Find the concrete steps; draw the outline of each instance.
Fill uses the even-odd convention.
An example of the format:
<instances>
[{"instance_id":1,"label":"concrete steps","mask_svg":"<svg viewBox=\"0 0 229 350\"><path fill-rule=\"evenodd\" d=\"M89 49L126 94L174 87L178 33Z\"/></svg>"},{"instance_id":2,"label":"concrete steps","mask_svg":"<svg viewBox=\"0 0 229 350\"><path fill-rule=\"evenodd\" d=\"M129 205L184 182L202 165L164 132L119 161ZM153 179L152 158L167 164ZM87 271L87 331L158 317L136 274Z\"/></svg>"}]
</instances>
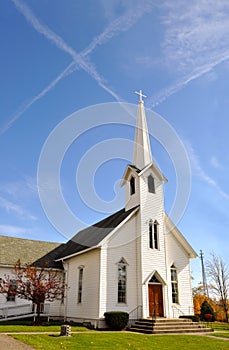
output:
<instances>
[{"instance_id":1,"label":"concrete steps","mask_svg":"<svg viewBox=\"0 0 229 350\"><path fill-rule=\"evenodd\" d=\"M200 324L187 319L172 319L160 318L155 320L149 319L142 319L135 322L129 329L129 331L142 333L149 334L169 334L190 333L199 333L212 332L213 330L204 326Z\"/></svg>"}]
</instances>

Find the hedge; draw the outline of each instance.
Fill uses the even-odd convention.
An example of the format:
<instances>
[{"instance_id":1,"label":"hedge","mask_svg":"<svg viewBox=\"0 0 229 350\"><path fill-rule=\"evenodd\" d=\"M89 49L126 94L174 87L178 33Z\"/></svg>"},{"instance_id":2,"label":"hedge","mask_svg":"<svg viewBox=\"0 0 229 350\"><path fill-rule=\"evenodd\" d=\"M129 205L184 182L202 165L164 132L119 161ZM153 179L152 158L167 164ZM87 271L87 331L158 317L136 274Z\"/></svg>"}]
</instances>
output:
<instances>
[{"instance_id":1,"label":"hedge","mask_svg":"<svg viewBox=\"0 0 229 350\"><path fill-rule=\"evenodd\" d=\"M192 315L183 315L178 318L189 319L193 321L191 322L199 322L199 320L198 316Z\"/></svg>"},{"instance_id":2,"label":"hedge","mask_svg":"<svg viewBox=\"0 0 229 350\"><path fill-rule=\"evenodd\" d=\"M106 312L104 313L105 319L106 322L109 327L110 328L114 330L119 330L123 329L127 326L129 319L129 315L127 312L119 311L109 311L111 312Z\"/></svg>"}]
</instances>

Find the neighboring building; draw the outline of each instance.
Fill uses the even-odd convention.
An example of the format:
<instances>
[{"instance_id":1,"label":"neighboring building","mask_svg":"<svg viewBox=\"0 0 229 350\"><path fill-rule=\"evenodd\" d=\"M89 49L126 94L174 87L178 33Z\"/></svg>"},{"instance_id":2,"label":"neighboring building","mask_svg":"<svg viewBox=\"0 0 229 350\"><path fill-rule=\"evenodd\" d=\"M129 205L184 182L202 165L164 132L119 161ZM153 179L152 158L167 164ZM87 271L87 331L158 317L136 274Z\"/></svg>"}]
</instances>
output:
<instances>
[{"instance_id":1,"label":"neighboring building","mask_svg":"<svg viewBox=\"0 0 229 350\"><path fill-rule=\"evenodd\" d=\"M164 210L163 182L168 182L152 159L143 101L140 96L137 120L133 160L133 164L127 166L121 184L126 187L126 199L125 208L94 225L79 232L68 242L59 246L36 261L34 265L41 266L45 263L51 268L56 268L63 271L67 287L63 308L51 307L51 314L71 320L82 322L90 322L96 327L104 327L104 312L108 311L121 310L130 313L130 318L142 317L146 318L155 314L162 317L178 317L181 313L188 314L193 314L193 307L190 268L190 259L198 256L180 232L169 219Z\"/></svg>"},{"instance_id":2,"label":"neighboring building","mask_svg":"<svg viewBox=\"0 0 229 350\"><path fill-rule=\"evenodd\" d=\"M21 264L30 264L44 255L54 249L60 245L60 243L48 242L36 240L32 240L12 237L0 235L0 268L7 267L12 269L16 262L19 260L21 261Z\"/></svg>"},{"instance_id":3,"label":"neighboring building","mask_svg":"<svg viewBox=\"0 0 229 350\"><path fill-rule=\"evenodd\" d=\"M16 298L15 297L14 293L12 293L14 286L13 276L13 272L14 266L19 259L22 265L30 264L41 257L46 254L60 245L60 243L48 242L18 238L0 235L0 278L5 276L12 276L12 288L7 295L3 294L0 294L0 320L4 313L2 310L7 308L12 310L12 314L21 312L16 309L16 305L23 310L23 305L27 305L28 301L24 299Z\"/></svg>"}]
</instances>

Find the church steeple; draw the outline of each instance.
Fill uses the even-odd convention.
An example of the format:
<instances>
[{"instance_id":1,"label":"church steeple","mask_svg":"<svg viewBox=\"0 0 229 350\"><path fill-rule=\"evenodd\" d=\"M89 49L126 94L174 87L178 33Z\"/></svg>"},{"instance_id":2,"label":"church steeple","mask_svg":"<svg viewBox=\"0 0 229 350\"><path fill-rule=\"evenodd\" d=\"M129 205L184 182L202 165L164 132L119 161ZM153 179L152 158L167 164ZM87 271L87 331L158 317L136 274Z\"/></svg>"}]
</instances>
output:
<instances>
[{"instance_id":1,"label":"church steeple","mask_svg":"<svg viewBox=\"0 0 229 350\"><path fill-rule=\"evenodd\" d=\"M140 97L138 107L138 111L136 127L134 146L133 158L132 163L134 166L141 170L146 166L152 163L152 158L150 146L149 135L148 130L145 113L144 104L142 97L146 97L147 96L143 95L141 89L140 92L134 92L137 93Z\"/></svg>"},{"instance_id":2,"label":"church steeple","mask_svg":"<svg viewBox=\"0 0 229 350\"><path fill-rule=\"evenodd\" d=\"M149 136L145 113L144 104L142 97L145 97L140 89L140 92L135 92L140 95L140 98L138 106L138 111L135 136L133 158L132 165L127 165L126 169L121 182L121 186L126 185L126 202L125 209L126 211L137 206L144 208L147 202L151 212L153 207L155 207L155 211L162 205L163 199L162 182L167 182L167 180L161 172L160 170L152 159Z\"/></svg>"}]
</instances>

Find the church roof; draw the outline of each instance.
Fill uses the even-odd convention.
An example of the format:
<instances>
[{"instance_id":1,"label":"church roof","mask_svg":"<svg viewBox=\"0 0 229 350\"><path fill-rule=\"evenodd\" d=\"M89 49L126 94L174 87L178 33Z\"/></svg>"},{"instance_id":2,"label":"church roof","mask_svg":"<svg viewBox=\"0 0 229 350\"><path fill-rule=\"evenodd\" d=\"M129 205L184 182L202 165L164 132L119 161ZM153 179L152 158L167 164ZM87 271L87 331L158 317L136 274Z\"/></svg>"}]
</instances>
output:
<instances>
[{"instance_id":1,"label":"church roof","mask_svg":"<svg viewBox=\"0 0 229 350\"><path fill-rule=\"evenodd\" d=\"M60 245L60 243L48 242L36 240L32 240L12 237L0 235L0 265L9 265L13 266L20 258L21 263L24 264L30 263L46 254L51 250L55 248Z\"/></svg>"},{"instance_id":2,"label":"church roof","mask_svg":"<svg viewBox=\"0 0 229 350\"><path fill-rule=\"evenodd\" d=\"M63 268L61 260L68 258L76 254L87 250L91 248L95 248L119 225L136 209L136 207L126 211L123 209L115 213L99 222L92 225L80 231L66 243L62 244L58 247L34 262L34 265L39 266L43 266L53 268Z\"/></svg>"},{"instance_id":3,"label":"church roof","mask_svg":"<svg viewBox=\"0 0 229 350\"><path fill-rule=\"evenodd\" d=\"M136 166L128 164L125 171L120 185L121 187L128 181L129 175L130 173L134 172L138 175L136 176L141 176L144 172L151 168L156 175L161 181L168 182L167 178L164 176L158 167L154 162L152 162L146 166L141 170L136 167Z\"/></svg>"}]
</instances>

